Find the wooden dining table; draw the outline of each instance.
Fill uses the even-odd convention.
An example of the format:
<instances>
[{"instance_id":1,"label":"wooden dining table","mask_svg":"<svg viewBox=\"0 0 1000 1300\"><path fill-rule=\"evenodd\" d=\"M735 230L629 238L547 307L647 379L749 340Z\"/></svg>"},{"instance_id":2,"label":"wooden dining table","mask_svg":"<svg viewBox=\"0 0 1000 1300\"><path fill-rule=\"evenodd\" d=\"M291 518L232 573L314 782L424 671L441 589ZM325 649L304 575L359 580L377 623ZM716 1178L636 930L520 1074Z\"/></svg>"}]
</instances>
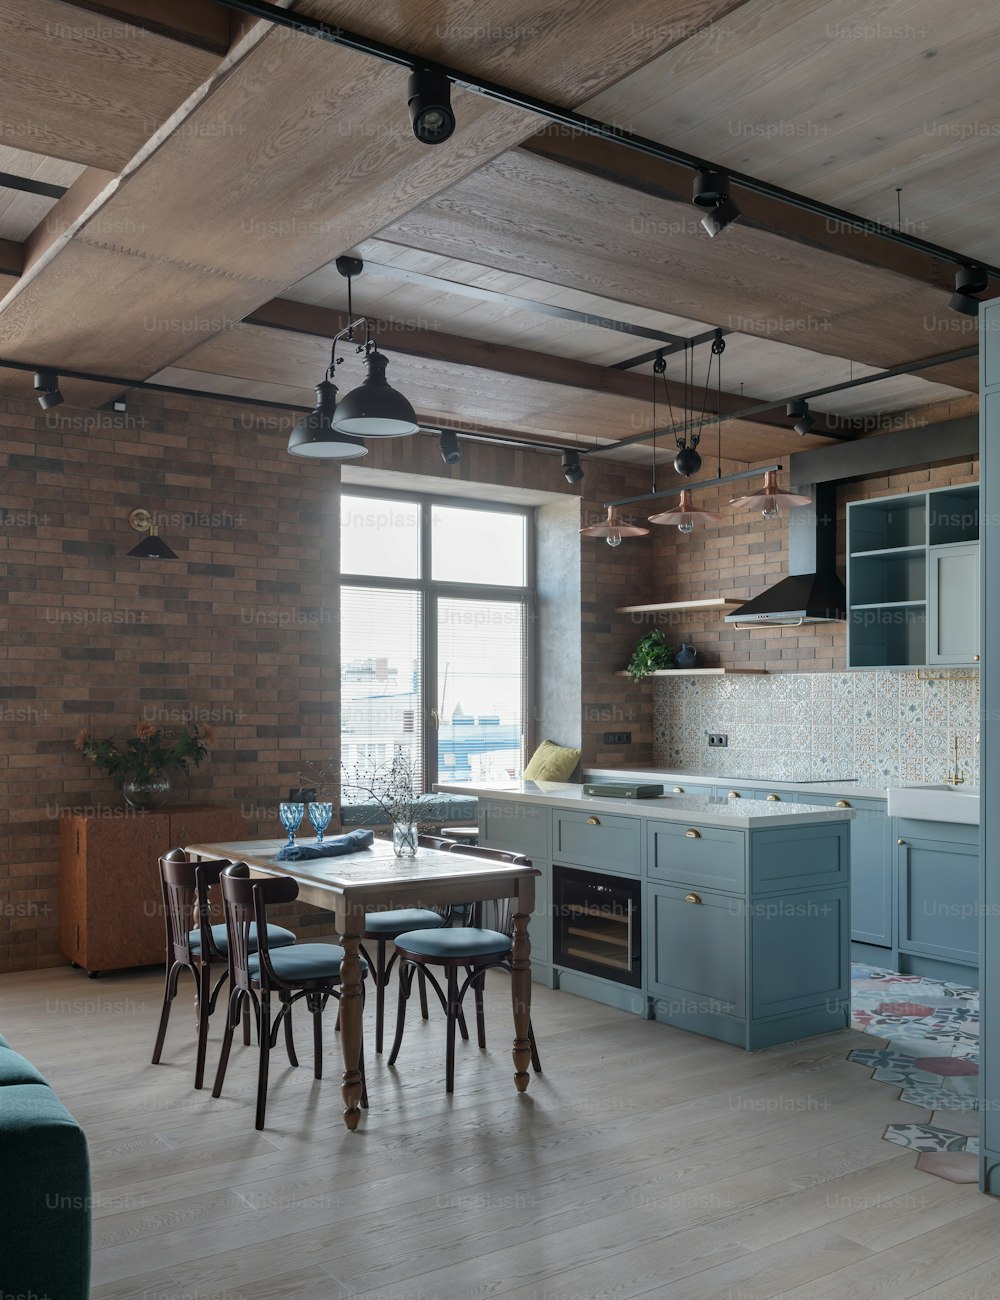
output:
<instances>
[{"instance_id":1,"label":"wooden dining table","mask_svg":"<svg viewBox=\"0 0 1000 1300\"><path fill-rule=\"evenodd\" d=\"M298 883L300 900L333 912L339 942L344 950L341 972L340 1033L344 1062L342 1090L345 1124L350 1131L358 1128L362 1087L360 1068L363 1033L362 971L359 952L366 913L405 907L427 907L507 897L516 898L513 921L511 994L514 1030L513 1055L515 1088L522 1093L528 1088L530 1055L529 1032L531 995L529 922L534 906L535 878L541 873L533 866L504 864L456 852L419 848L413 858L397 858L389 842L377 840L371 847L340 856L293 862L277 861L276 856L287 841L271 839L185 846L192 857L212 859L223 858L246 863L253 873L290 877Z\"/></svg>"}]
</instances>

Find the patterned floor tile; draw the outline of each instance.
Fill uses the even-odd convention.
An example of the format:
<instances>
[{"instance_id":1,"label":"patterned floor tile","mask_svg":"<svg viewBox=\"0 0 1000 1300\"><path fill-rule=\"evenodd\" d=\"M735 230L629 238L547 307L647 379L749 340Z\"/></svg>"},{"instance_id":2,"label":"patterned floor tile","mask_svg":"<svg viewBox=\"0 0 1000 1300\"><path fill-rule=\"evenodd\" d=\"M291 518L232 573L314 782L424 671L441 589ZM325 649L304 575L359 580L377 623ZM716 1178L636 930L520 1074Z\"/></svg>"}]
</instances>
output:
<instances>
[{"instance_id":1,"label":"patterned floor tile","mask_svg":"<svg viewBox=\"0 0 1000 1300\"><path fill-rule=\"evenodd\" d=\"M920 1152L917 1168L961 1183L978 1179L979 990L971 987L900 974L856 962L852 967L852 1027L885 1041L885 1046L850 1051L849 1059L872 1070L872 1080L900 1089L899 1100L931 1113L931 1123L889 1124L884 1139Z\"/></svg>"}]
</instances>

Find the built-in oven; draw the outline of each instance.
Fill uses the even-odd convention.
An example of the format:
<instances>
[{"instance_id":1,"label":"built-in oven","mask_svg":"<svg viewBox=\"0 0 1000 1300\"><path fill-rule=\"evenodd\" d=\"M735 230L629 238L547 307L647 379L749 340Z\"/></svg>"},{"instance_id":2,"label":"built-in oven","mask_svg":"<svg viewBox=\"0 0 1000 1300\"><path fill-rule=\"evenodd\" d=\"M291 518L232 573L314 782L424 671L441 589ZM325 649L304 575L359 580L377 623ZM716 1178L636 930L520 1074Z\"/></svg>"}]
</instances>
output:
<instances>
[{"instance_id":1,"label":"built-in oven","mask_svg":"<svg viewBox=\"0 0 1000 1300\"><path fill-rule=\"evenodd\" d=\"M553 868L553 931L554 961L556 965L613 980L631 987L641 987L641 892L639 880L586 870L579 870L555 864Z\"/></svg>"}]
</instances>

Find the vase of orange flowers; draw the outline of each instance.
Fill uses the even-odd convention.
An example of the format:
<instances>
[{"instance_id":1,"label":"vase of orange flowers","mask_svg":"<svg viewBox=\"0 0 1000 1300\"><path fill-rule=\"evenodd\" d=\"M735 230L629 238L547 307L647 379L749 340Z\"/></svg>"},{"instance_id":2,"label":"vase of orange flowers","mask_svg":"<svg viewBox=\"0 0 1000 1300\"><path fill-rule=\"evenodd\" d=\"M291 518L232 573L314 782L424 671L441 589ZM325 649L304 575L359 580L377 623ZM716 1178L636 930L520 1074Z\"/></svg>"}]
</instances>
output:
<instances>
[{"instance_id":1,"label":"vase of orange flowers","mask_svg":"<svg viewBox=\"0 0 1000 1300\"><path fill-rule=\"evenodd\" d=\"M129 805L137 809L148 809L160 805L171 790L169 771L176 768L187 772L189 764L199 765L216 739L211 728L204 724L186 725L177 730L165 730L150 722L140 722L132 735L122 744L112 737L97 739L84 729L77 736L75 745L85 758L114 777Z\"/></svg>"}]
</instances>

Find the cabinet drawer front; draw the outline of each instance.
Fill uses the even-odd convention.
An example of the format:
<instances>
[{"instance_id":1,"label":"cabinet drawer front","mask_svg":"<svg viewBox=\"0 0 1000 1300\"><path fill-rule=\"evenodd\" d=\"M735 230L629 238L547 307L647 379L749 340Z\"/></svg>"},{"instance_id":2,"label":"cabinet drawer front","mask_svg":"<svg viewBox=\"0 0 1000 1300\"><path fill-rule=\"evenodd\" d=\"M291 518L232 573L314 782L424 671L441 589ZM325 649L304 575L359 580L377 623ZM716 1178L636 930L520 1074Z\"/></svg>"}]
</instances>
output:
<instances>
[{"instance_id":1,"label":"cabinet drawer front","mask_svg":"<svg viewBox=\"0 0 1000 1300\"><path fill-rule=\"evenodd\" d=\"M480 843L485 846L511 852L522 853L532 858L548 859L549 853L550 809L511 801L479 800L479 829Z\"/></svg>"},{"instance_id":2,"label":"cabinet drawer front","mask_svg":"<svg viewBox=\"0 0 1000 1300\"><path fill-rule=\"evenodd\" d=\"M554 813L553 836L553 859L586 867L594 867L631 875L638 875L641 868L641 822L639 818L621 817L604 813L558 812Z\"/></svg>"},{"instance_id":3,"label":"cabinet drawer front","mask_svg":"<svg viewBox=\"0 0 1000 1300\"><path fill-rule=\"evenodd\" d=\"M744 1016L746 999L746 921L744 900L733 896L702 894L673 886L647 886L647 984L665 993L663 1013L678 1015L696 1012Z\"/></svg>"},{"instance_id":4,"label":"cabinet drawer front","mask_svg":"<svg viewBox=\"0 0 1000 1300\"><path fill-rule=\"evenodd\" d=\"M689 827L675 823L657 825L652 822L649 827L648 875L650 879L675 881L679 883L726 891L743 892L746 884L745 859L745 838L742 832L710 827Z\"/></svg>"}]
</instances>

